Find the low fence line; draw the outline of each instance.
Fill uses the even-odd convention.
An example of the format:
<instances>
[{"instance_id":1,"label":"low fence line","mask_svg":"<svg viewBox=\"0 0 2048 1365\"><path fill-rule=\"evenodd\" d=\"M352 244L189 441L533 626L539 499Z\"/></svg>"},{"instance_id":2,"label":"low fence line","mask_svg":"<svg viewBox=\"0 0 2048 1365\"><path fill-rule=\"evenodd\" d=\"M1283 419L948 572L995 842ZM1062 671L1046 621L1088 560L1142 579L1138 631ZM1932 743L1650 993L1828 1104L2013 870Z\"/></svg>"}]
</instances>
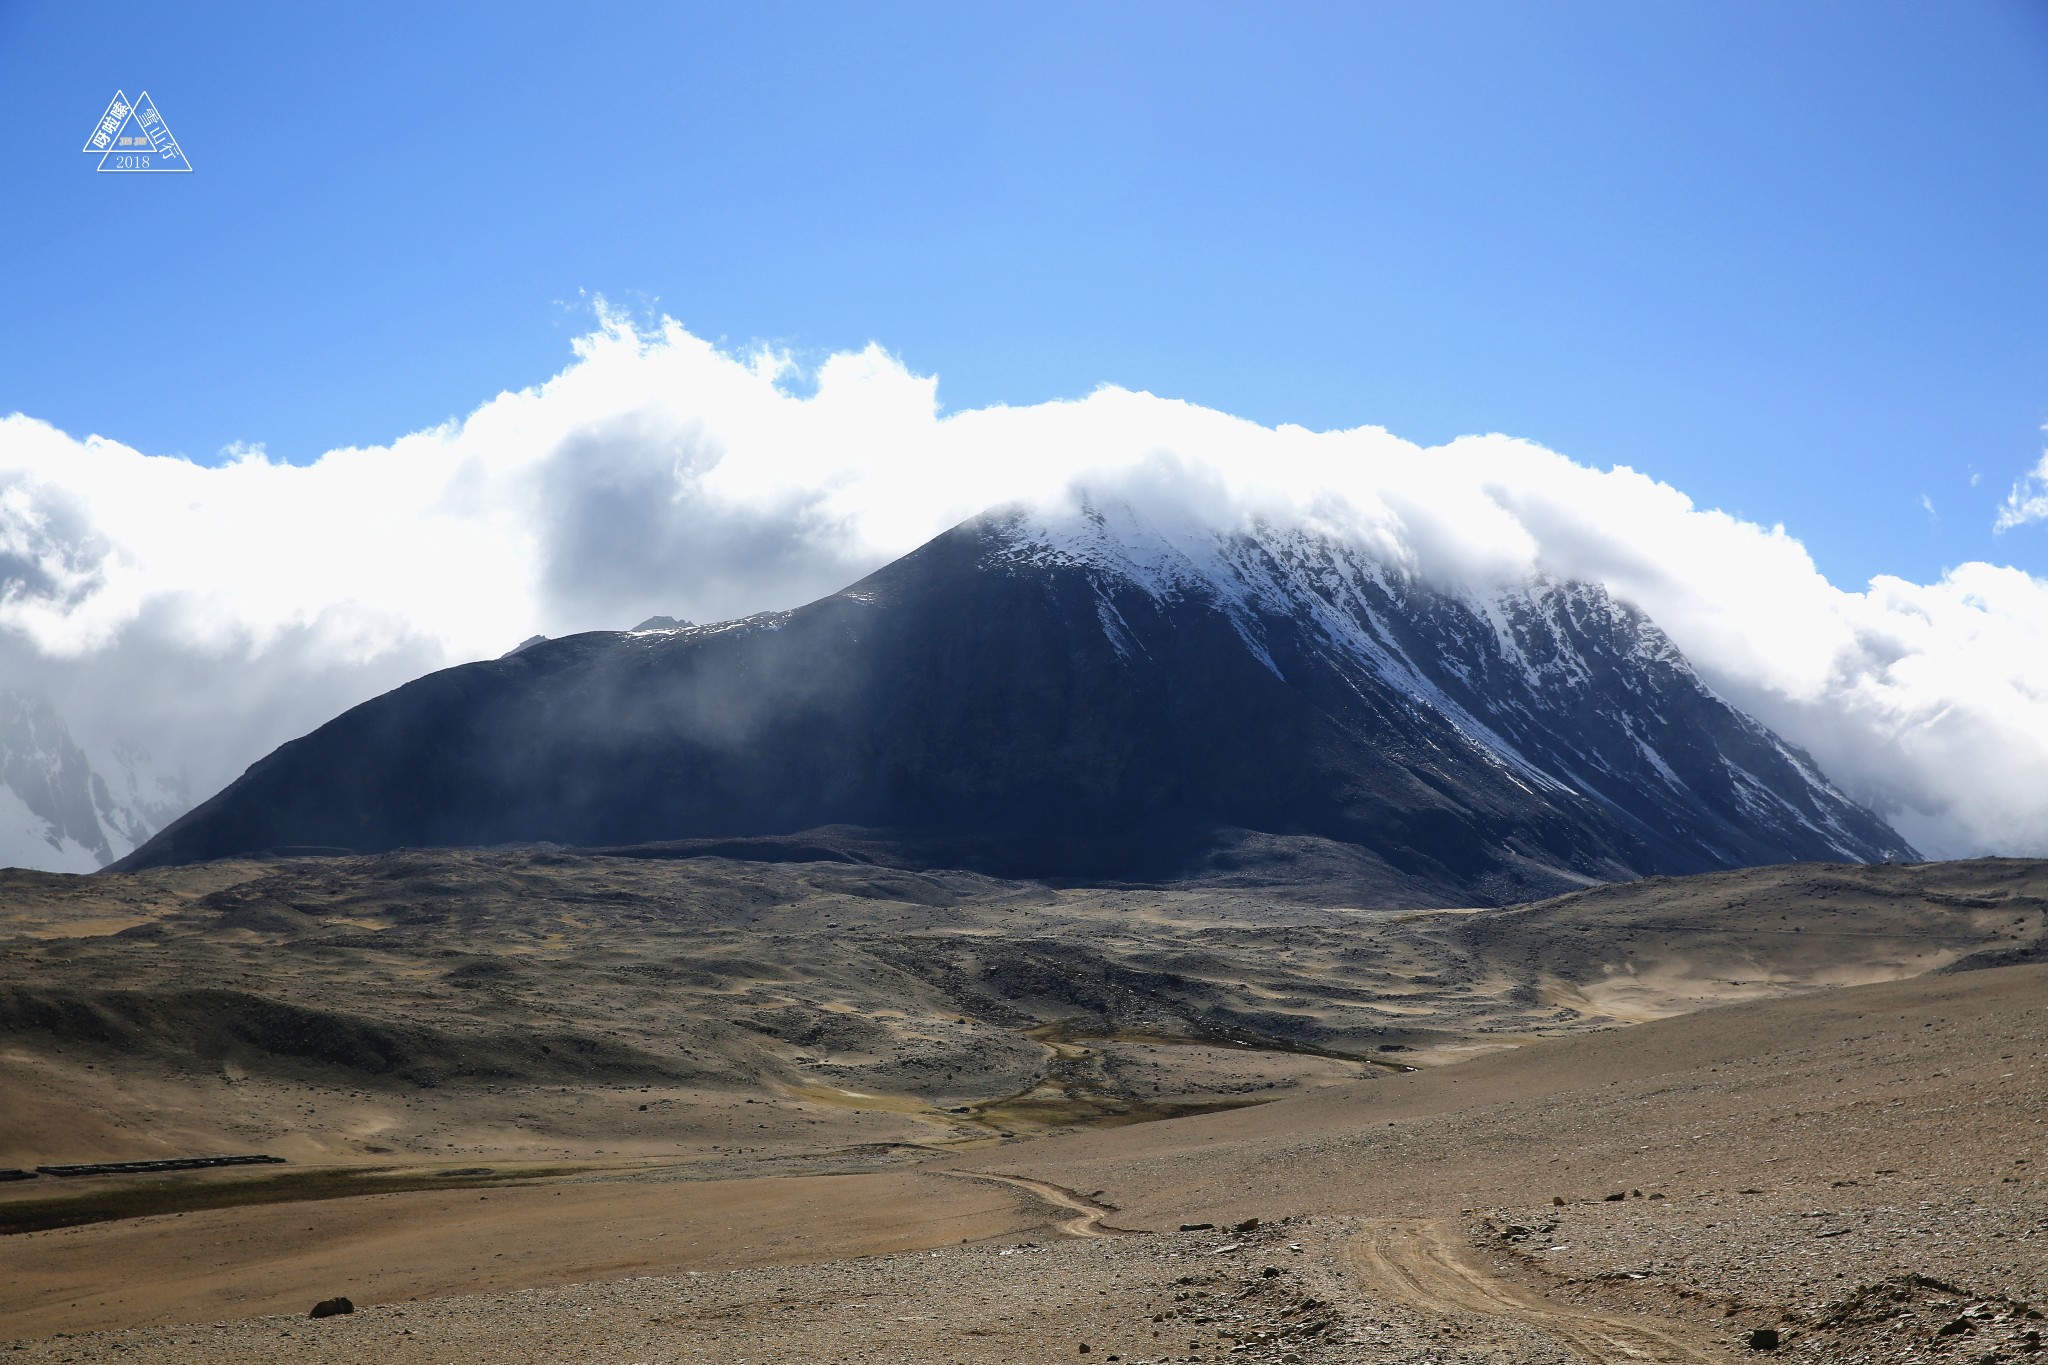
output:
<instances>
[{"instance_id":1,"label":"low fence line","mask_svg":"<svg viewBox=\"0 0 2048 1365\"><path fill-rule=\"evenodd\" d=\"M32 1178L37 1174L66 1178L85 1176L178 1171L240 1165L285 1164L285 1159L263 1154L249 1154L131 1161L49 1165L40 1165L33 1171L0 1171L0 1181Z\"/></svg>"}]
</instances>

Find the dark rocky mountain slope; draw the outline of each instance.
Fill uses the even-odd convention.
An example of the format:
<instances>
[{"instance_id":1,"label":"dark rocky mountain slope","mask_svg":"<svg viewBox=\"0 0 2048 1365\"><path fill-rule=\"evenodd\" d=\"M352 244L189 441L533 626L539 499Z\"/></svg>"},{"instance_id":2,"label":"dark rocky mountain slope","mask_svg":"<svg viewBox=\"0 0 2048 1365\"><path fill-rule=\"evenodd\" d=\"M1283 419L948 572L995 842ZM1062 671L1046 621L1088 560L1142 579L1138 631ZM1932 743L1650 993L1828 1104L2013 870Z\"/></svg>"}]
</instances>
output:
<instances>
[{"instance_id":1,"label":"dark rocky mountain slope","mask_svg":"<svg viewBox=\"0 0 2048 1365\"><path fill-rule=\"evenodd\" d=\"M1056 520L1009 510L971 520L849 588L801 608L714 625L579 635L433 674L360 706L278 750L118 865L131 869L282 848L354 850L549 841L577 846L784 835L831 826L873 857L1021 875L1156 879L1194 874L1254 876L1304 862L1387 903L1502 903L1609 879L1813 859L1872 861L1913 853L1881 820L1838 793L1803 754L1715 696L1653 622L1596 586L1543 580L1487 592L1431 587L1356 549L1307 532L1266 528L1222 533L1151 521L1119 503Z\"/></svg>"}]
</instances>

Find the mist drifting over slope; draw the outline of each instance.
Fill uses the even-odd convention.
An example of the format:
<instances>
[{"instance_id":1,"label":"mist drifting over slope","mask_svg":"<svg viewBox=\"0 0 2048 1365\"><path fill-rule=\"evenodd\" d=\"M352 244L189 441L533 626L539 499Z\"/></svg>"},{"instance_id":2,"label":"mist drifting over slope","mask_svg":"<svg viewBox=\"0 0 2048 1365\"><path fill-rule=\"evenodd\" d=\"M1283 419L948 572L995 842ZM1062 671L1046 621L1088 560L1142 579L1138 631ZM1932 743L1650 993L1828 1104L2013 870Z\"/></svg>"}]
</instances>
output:
<instances>
[{"instance_id":1,"label":"mist drifting over slope","mask_svg":"<svg viewBox=\"0 0 2048 1365\"><path fill-rule=\"evenodd\" d=\"M1438 585L1493 587L1539 573L1597 583L1649 613L1721 694L1812 753L1830 777L1931 854L2048 852L2048 584L2012 568L1967 563L1930 585L1883 577L1854 592L1827 582L1793 534L1695 507L1682 492L1626 468L1594 469L1528 442L1487 434L1424 449L1375 427L1329 432L1261 425L1179 401L1108 387L1075 401L942 412L936 378L914 374L879 348L835 355L809 371L774 351L726 352L670 321L642 327L607 312L564 371L540 387L498 395L458 422L293 467L246 450L215 467L67 434L23 414L0 419L0 677L55 702L82 745L140 748L206 795L273 746L429 668L500 654L529 635L623 628L657 612L703 621L796 605L839 588L979 511L1013 501L1059 508L1084 488L1196 526L1293 525L1340 538Z\"/></svg>"}]
</instances>

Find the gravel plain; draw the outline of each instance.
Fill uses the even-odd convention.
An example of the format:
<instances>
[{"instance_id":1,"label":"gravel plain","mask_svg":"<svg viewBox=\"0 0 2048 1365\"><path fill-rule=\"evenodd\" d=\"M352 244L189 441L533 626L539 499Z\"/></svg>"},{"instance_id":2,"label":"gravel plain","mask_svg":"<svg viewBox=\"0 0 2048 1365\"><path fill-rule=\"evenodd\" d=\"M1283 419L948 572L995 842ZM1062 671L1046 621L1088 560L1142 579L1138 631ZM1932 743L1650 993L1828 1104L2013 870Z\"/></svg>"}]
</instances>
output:
<instances>
[{"instance_id":1,"label":"gravel plain","mask_svg":"<svg viewBox=\"0 0 2048 1365\"><path fill-rule=\"evenodd\" d=\"M286 1359L320 1365L375 1361L383 1365L533 1365L542 1361L651 1365L720 1362L724 1365L897 1365L905 1360L987 1365L1020 1361L1097 1360L1143 1364L1229 1360L1271 1365L1368 1360L1414 1365L1498 1365L1508 1358L1534 1365L1561 1365L1574 1358L1533 1331L1504 1330L1518 1353L1504 1357L1502 1336L1360 1295L1341 1270L1341 1246L1358 1231L1345 1220L1305 1220L1253 1230L1015 1242L803 1266L655 1277L369 1307L331 1318L268 1317L175 1328L144 1329L18 1344L11 1358L29 1365L128 1360L184 1365L264 1365Z\"/></svg>"},{"instance_id":2,"label":"gravel plain","mask_svg":"<svg viewBox=\"0 0 2048 1365\"><path fill-rule=\"evenodd\" d=\"M1176 1362L1681 1365L1771 1357L1894 1365L2037 1360L2048 1281L2048 965L2036 965L2044 906L2040 865L1994 861L1936 869L1781 870L1618 888L1504 913L1428 912L1340 924L1327 907L1280 907L1257 932L1225 924L1221 903L1015 892L894 899L768 874L689 871L733 903L701 915L773 915L812 938L799 977L721 941L691 946L659 920L672 879L578 902L571 872L531 874L552 899L503 923L510 976L465 950L440 965L436 937L497 914L495 900L430 924L418 866L394 864L404 902L349 903L352 884L203 887L143 906L147 887L89 878L90 907L53 882L11 950L13 1030L0 1040L0 1138L33 1157L54 1141L154 1155L165 1131L299 1142L305 1159L351 1149L436 1188L173 1212L0 1238L0 1350L22 1362L478 1362ZM588 1033L630 1024L633 1059L594 1050L543 1088L452 1072L337 1074L347 1056L276 1050L296 1035L227 1030L225 1055L121 1050L135 1030L193 1007L164 952L180 944L235 990L245 1020L260 992L339 991L361 973L434 1025L389 1040L422 1048L405 1066L496 1064L529 1004ZM892 1030L944 1034L955 999L1033 1069L1009 1095L858 1091L896 1066ZM885 977L832 965L852 905L923 943L915 1018L881 996ZM644 937L579 966L592 990L573 1002L535 995L582 934L632 922ZM739 1087L620 1076L604 1068L695 1051L745 1075ZM1125 1111L1154 1087L1207 1100L1279 1093L1275 1102L1136 1124ZM1362 1059L1318 1057L1334 999L1390 1040ZM819 1055L816 1022L867 1013L884 1022L862 1044ZM1096 924L1124 966L1066 953L1051 921ZM1110 1039L1057 1023L1079 1000L1099 1011L1090 1027L1151 1021ZM151 960L148 1001L116 998L128 955ZM349 1293L358 1311L312 1321L307 1307ZM135 1137L137 1101L160 1106L157 1137ZM0 1206L49 1197L18 1184ZM1261 945L1298 938L1284 963Z\"/></svg>"}]
</instances>

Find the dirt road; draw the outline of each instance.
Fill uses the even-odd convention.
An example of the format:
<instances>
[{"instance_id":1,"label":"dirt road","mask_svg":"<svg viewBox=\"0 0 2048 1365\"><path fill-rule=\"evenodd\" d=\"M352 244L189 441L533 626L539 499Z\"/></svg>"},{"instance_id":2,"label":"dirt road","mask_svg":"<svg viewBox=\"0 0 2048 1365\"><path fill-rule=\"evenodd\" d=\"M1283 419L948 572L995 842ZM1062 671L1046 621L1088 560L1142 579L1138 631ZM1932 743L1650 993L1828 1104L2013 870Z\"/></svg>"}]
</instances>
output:
<instances>
[{"instance_id":1,"label":"dirt road","mask_svg":"<svg viewBox=\"0 0 2048 1365\"><path fill-rule=\"evenodd\" d=\"M1008 1185L1022 1190L1044 1203L1069 1211L1074 1215L1058 1223L1058 1230L1065 1235L1077 1237L1102 1237L1116 1235L1124 1230L1104 1225L1101 1220L1111 1209L1055 1184L1023 1177L988 1173L959 1171L930 1171L929 1174Z\"/></svg>"},{"instance_id":2,"label":"dirt road","mask_svg":"<svg viewBox=\"0 0 2048 1365\"><path fill-rule=\"evenodd\" d=\"M1721 1365L1723 1355L1686 1342L1677 1326L1639 1317L1617 1318L1579 1307L1554 1303L1500 1278L1475 1261L1453 1220L1380 1220L1370 1223L1346 1250L1347 1265L1363 1290L1422 1310L1447 1315L1505 1319L1544 1332L1596 1365Z\"/></svg>"}]
</instances>

